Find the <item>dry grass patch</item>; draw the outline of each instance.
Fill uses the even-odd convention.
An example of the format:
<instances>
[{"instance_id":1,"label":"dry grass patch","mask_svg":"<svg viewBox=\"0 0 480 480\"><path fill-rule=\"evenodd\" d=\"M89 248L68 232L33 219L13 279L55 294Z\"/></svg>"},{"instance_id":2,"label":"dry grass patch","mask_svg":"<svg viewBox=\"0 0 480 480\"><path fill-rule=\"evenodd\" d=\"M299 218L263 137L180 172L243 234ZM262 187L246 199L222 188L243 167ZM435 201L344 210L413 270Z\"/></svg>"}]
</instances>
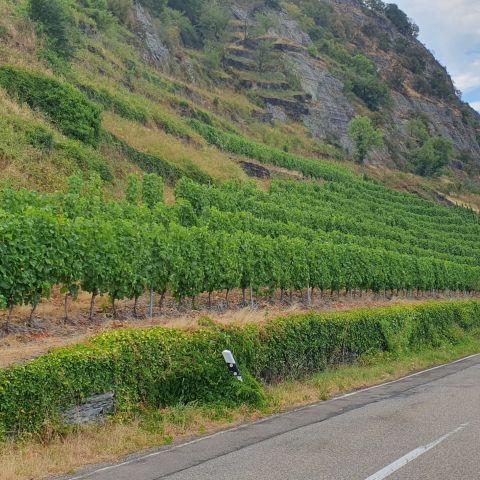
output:
<instances>
[{"instance_id":1,"label":"dry grass patch","mask_svg":"<svg viewBox=\"0 0 480 480\"><path fill-rule=\"evenodd\" d=\"M98 426L80 428L63 436L56 435L46 442L40 442L30 438L23 443L0 446L0 480L26 480L47 478L56 475L64 475L72 473L81 466L92 464L110 463L119 460L127 454L152 448L157 448L170 444L173 440L182 441L194 436L212 433L228 426L255 420L259 417L260 413L245 407L238 408L233 411L228 411L224 408L202 407L194 405L182 405L168 409L145 412L133 420L125 419L115 419Z\"/></svg>"},{"instance_id":2,"label":"dry grass patch","mask_svg":"<svg viewBox=\"0 0 480 480\"><path fill-rule=\"evenodd\" d=\"M187 167L193 163L203 171L220 181L231 179L246 179L246 175L241 168L232 158L212 147L205 146L197 148L189 143L183 142L153 126L148 127L119 117L106 111L103 120L103 125L105 129L115 135L134 148L142 152L157 155L171 163L183 168Z\"/></svg>"}]
</instances>

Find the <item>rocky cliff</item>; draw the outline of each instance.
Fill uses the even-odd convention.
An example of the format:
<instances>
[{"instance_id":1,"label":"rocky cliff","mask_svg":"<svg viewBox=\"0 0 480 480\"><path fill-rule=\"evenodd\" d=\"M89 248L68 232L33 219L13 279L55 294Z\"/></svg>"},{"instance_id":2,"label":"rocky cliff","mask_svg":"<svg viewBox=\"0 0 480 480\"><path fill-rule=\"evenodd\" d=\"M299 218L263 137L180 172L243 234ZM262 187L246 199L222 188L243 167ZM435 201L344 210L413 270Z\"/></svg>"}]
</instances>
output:
<instances>
[{"instance_id":1,"label":"rocky cliff","mask_svg":"<svg viewBox=\"0 0 480 480\"><path fill-rule=\"evenodd\" d=\"M347 132L347 124L356 114L368 114L386 133L386 148L371 155L370 162L385 164L391 167L404 168L413 159L412 128L421 121L431 136L440 136L451 140L459 156L468 163L480 161L480 115L469 106L461 101L446 70L414 35L402 32L384 12L369 8L360 0L318 0L307 2L255 2L238 0L232 3L224 2L229 7L235 27L234 38L227 46L223 64L226 75L220 80L253 97L264 111L263 120L274 124L290 120L301 122L314 138L339 145L348 151L352 147ZM352 75L360 77L360 90L365 66L354 66L357 55L363 55L373 62L376 71L367 75L373 77L387 89L386 98L378 105L369 105L368 96L376 93L352 91ZM172 71L172 56L167 60L159 24L156 37L142 7L137 3L136 17L146 39L145 45L157 66ZM279 56L268 68L258 69L258 42L269 41ZM260 34L249 35L245 32L258 30L258 24L266 15L270 20L268 28ZM185 70L189 60L183 56L177 59L177 70ZM322 12L315 17L315 6ZM462 168L461 161L455 166Z\"/></svg>"},{"instance_id":2,"label":"rocky cliff","mask_svg":"<svg viewBox=\"0 0 480 480\"><path fill-rule=\"evenodd\" d=\"M476 195L480 192L480 116L461 100L446 70L417 38L418 28L395 5L376 0L19 0L15 2L0 0L0 161L3 179L15 185L50 191L65 188L67 176L80 171L98 173L115 195L122 195L128 173L156 172L173 185L183 174L204 182L276 176L302 177L297 173L269 165L260 169L254 158L246 159L240 147L226 153L218 139L205 139L191 121L217 129L217 134L233 133L242 139L305 157L343 161L348 168L370 175L397 188L406 188L429 196L459 199L461 194ZM353 145L348 134L348 123L357 115L368 117L385 135L384 147L372 151L366 160L367 167L353 165ZM419 171L419 155L430 162L439 153L441 167L433 171ZM87 143L76 120L82 117L82 109L89 113L82 118L91 134ZM472 205L472 197L461 201Z\"/></svg>"}]
</instances>

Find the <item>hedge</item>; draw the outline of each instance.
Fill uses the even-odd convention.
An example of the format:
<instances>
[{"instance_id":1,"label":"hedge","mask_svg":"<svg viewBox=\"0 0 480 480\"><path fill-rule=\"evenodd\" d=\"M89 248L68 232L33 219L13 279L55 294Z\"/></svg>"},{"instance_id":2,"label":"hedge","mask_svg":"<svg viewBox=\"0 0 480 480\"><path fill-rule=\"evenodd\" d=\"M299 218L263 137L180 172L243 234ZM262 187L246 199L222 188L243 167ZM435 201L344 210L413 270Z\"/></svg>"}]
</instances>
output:
<instances>
[{"instance_id":1,"label":"hedge","mask_svg":"<svg viewBox=\"0 0 480 480\"><path fill-rule=\"evenodd\" d=\"M259 162L301 172L304 176L312 178L320 178L329 181L350 182L355 182L356 179L352 173L345 168L320 160L315 160L288 153L270 146L260 143L252 141L240 135L224 131L192 118L188 122L189 126L206 140L209 144L214 145L221 150L248 157L259 161Z\"/></svg>"},{"instance_id":2,"label":"hedge","mask_svg":"<svg viewBox=\"0 0 480 480\"><path fill-rule=\"evenodd\" d=\"M29 363L0 370L0 432L11 435L23 432L41 432L43 426L59 420L58 411L76 404L90 395L112 391L116 392L117 410L124 410L139 404L155 407L195 401L203 403L222 402L229 404L247 403L256 404L262 402L263 395L259 381L272 382L301 376L320 371L327 366L351 361L359 356L384 352L396 353L457 343L469 332L480 327L480 301L429 302L414 306L405 306L334 313L311 313L280 318L262 325L222 326L210 323L196 331L184 331L157 327L143 330L127 329L107 333L92 339L87 343L56 350ZM237 358L246 381L243 385L228 374L220 354L226 348L231 349Z\"/></svg>"},{"instance_id":3,"label":"hedge","mask_svg":"<svg viewBox=\"0 0 480 480\"><path fill-rule=\"evenodd\" d=\"M49 77L17 68L9 65L5 65L0 68L0 86L6 89L9 95L28 105L32 109L38 110L54 123L63 134L93 146L97 145L100 137L101 121L101 109L85 97L83 93L68 83L63 83Z\"/></svg>"}]
</instances>

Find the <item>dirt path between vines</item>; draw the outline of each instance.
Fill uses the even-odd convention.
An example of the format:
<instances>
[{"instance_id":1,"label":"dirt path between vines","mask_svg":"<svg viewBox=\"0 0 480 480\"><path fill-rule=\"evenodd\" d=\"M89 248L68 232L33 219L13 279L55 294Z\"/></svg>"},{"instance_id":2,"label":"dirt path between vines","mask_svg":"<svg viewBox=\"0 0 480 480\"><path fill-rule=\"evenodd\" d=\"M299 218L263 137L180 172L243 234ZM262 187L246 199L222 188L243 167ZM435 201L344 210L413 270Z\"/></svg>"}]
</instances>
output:
<instances>
[{"instance_id":1,"label":"dirt path between vines","mask_svg":"<svg viewBox=\"0 0 480 480\"><path fill-rule=\"evenodd\" d=\"M410 297L398 296L386 297L370 294L361 297L343 294L339 296L333 295L316 296L311 307L307 307L304 300L299 295L281 302L277 299L275 304L269 303L266 298L258 298L254 309L242 306L241 292L233 292L230 297L230 308L226 309L224 295L212 295L212 308L208 309L208 296L202 296L197 299L196 308L192 309L190 303L180 307L172 298L166 298L161 314L156 306L153 319L148 318L148 298L141 298L139 304L139 318L134 318L132 311L133 301L118 302L116 319L112 319L111 306L107 298L101 298L97 301L95 321L88 321L89 295L83 294L69 306L69 322L65 323L64 318L63 296L56 290L51 298L39 305L34 317L34 329L25 329L25 324L30 312L28 306L15 309L11 321L12 328L17 332L0 335L0 368L30 360L46 353L51 349L85 341L90 337L108 331L123 328L147 328L153 326L190 329L197 327L199 319L206 316L217 322L228 324L260 323L284 315L306 312L310 310L324 312L418 303L431 300L431 296L420 296ZM446 300L453 298L436 294L435 299ZM0 326L7 320L4 312L0 317Z\"/></svg>"}]
</instances>

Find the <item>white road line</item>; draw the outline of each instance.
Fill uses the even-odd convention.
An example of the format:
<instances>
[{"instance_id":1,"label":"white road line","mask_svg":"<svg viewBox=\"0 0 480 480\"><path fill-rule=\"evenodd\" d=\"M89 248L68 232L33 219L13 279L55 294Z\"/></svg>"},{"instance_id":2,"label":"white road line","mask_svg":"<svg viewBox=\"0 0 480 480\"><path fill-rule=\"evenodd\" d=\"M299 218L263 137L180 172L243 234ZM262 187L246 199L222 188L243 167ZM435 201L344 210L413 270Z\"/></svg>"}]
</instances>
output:
<instances>
[{"instance_id":1,"label":"white road line","mask_svg":"<svg viewBox=\"0 0 480 480\"><path fill-rule=\"evenodd\" d=\"M96 474L107 471L117 469L124 466L157 456L197 443L228 433L242 429L252 425L251 423L247 423L228 429L224 430L184 443L173 446L169 448L138 456L117 464L110 465L88 472L79 475L74 477L69 477L69 480L80 480L91 477ZM450 363L444 364L414 373L404 377L388 382L359 390L330 399L329 402L340 400L365 392L400 382L407 379L442 368L462 362L475 357L480 356L480 354L474 354L469 356L459 359ZM263 423L278 417L285 416L297 412L309 409L325 403L325 401L318 403L312 404L282 413L264 418L253 423L254 425Z\"/></svg>"},{"instance_id":2,"label":"white road line","mask_svg":"<svg viewBox=\"0 0 480 480\"><path fill-rule=\"evenodd\" d=\"M462 424L461 426L443 436L429 444L424 446L418 447L376 473L368 477L366 480L382 480L388 477L420 456L424 454L438 445L454 434L464 429L469 424Z\"/></svg>"},{"instance_id":3,"label":"white road line","mask_svg":"<svg viewBox=\"0 0 480 480\"><path fill-rule=\"evenodd\" d=\"M376 389L393 384L400 382L404 380L424 374L429 372L462 362L466 360L480 356L480 354L474 354L469 356L461 358L455 361L445 364L443 364L413 373L395 380L368 387L361 390L357 390L350 393L344 394L340 396L335 397L331 400L337 400L347 398L355 395L361 393ZM315 404L314 406L319 404Z\"/></svg>"}]
</instances>

